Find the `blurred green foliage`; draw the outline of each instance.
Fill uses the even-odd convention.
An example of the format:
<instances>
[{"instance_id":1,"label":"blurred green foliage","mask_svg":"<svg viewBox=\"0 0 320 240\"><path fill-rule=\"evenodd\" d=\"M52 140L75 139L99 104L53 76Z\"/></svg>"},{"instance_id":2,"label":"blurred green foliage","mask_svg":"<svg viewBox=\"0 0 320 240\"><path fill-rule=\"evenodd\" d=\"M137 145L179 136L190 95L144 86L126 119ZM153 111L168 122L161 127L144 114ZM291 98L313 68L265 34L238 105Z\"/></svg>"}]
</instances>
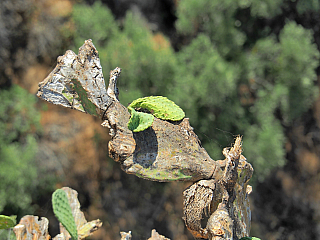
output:
<instances>
[{"instance_id":1,"label":"blurred green foliage","mask_svg":"<svg viewBox=\"0 0 320 240\"><path fill-rule=\"evenodd\" d=\"M184 109L195 131L200 137L204 146L214 159L222 158L221 148L230 145L235 134L243 135L244 156L254 165L256 178L263 180L273 168L285 165L285 129L309 109L318 93L314 82L316 78L315 68L319 65L319 52L315 44L312 31L304 28L291 19L286 19L284 23L279 23L279 34L274 33L268 25L248 31L256 22L281 16L291 3L286 1L263 0L259 1L247 0L228 0L224 1L214 0L186 0L178 2L176 27L179 34L188 40L176 53L165 36L159 33L153 33L140 15L128 12L125 18L120 21L115 20L110 10L99 2L95 2L91 7L84 5L75 5L73 13L75 28L74 41L78 48L85 39L91 38L99 51L103 71L108 71L119 65L123 70L119 85L121 102L126 106L135 98L153 95L163 95L171 99ZM318 2L305 0L297 4L297 12L301 14L319 9Z\"/></svg>"},{"instance_id":2,"label":"blurred green foliage","mask_svg":"<svg viewBox=\"0 0 320 240\"><path fill-rule=\"evenodd\" d=\"M319 11L320 7L320 3L319 0L299 0L297 3L297 9L299 14L310 13L310 11L312 12Z\"/></svg>"},{"instance_id":3,"label":"blurred green foliage","mask_svg":"<svg viewBox=\"0 0 320 240\"><path fill-rule=\"evenodd\" d=\"M262 1L243 4L244 1L214 1L199 1L188 0L179 5L177 27L182 34L197 34L190 44L177 53L179 57L190 58L195 57L196 61L185 60L181 63L188 65L186 76L193 74L193 78L185 82L181 74L175 81L181 83L173 90L180 91L184 82L191 91L186 95L176 93L182 106L186 111L194 127L217 141L213 143L205 141L206 148L214 158L219 158L218 144L223 146L227 145L224 135L216 136L215 127L236 134L244 135L244 154L253 165L255 169L255 177L262 181L274 167L281 166L285 163L285 138L284 131L292 122L308 110L317 95L318 88L313 84L316 79L315 69L318 65L319 52L314 42L312 32L306 29L292 21L287 21L278 36L270 34L255 41L237 26L241 25L235 15L236 11L241 11L242 7L250 7L252 22L256 16L263 17L270 17L281 12L273 11L285 2ZM201 59L198 55L208 55L209 47L218 49L215 53ZM207 42L198 44L202 47L209 46L204 50L197 46L200 37L204 38L204 34L207 38ZM212 55L221 58L210 67ZM221 69L220 75L216 73L217 68ZM201 94L197 94L196 89L201 89ZM184 104L193 101L190 107ZM193 109L190 116L188 114L189 109ZM207 69L211 69L207 73L203 73ZM261 33L266 29L259 29ZM198 66L193 68L192 64Z\"/></svg>"},{"instance_id":4,"label":"blurred green foliage","mask_svg":"<svg viewBox=\"0 0 320 240\"><path fill-rule=\"evenodd\" d=\"M16 240L16 237L12 229L0 229L0 239L12 240Z\"/></svg>"},{"instance_id":5,"label":"blurred green foliage","mask_svg":"<svg viewBox=\"0 0 320 240\"><path fill-rule=\"evenodd\" d=\"M30 210L30 206L32 199L32 194L37 186L37 167L33 162L37 149L37 145L35 137L35 132L39 127L40 116L35 107L35 97L17 85L13 85L12 87L6 90L1 88L0 93L0 168L0 213L6 207L24 212Z\"/></svg>"}]
</instances>

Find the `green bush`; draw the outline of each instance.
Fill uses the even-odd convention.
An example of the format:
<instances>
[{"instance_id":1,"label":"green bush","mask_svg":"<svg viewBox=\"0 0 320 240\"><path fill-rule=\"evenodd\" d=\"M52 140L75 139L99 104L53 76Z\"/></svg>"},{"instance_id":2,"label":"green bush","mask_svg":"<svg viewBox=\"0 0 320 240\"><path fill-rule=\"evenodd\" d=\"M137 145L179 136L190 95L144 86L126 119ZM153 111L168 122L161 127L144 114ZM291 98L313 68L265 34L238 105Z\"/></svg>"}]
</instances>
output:
<instances>
[{"instance_id":1,"label":"green bush","mask_svg":"<svg viewBox=\"0 0 320 240\"><path fill-rule=\"evenodd\" d=\"M184 46L178 54L179 66L175 80L176 85L173 94L178 96L177 102L186 112L204 144L211 156L219 159L219 146L227 144L226 139L226 133L240 134L244 135L244 154L253 165L255 169L255 179L263 180L274 167L285 165L285 129L309 109L317 94L317 88L314 84L316 77L315 69L318 65L319 52L314 42L312 32L293 22L288 20L278 36L265 34L268 27L259 29L258 39L250 39L250 35L240 29L241 23L237 18L242 19L246 18L248 23L254 22L257 17L273 17L282 12L280 6L285 6L287 2L275 1L202 1L186 0L178 5L176 26L182 34L193 36L190 45ZM240 16L243 8L249 8L251 16ZM224 130L219 134L216 128ZM220 59L214 62L211 59Z\"/></svg>"},{"instance_id":2,"label":"green bush","mask_svg":"<svg viewBox=\"0 0 320 240\"><path fill-rule=\"evenodd\" d=\"M186 1L181 1L178 6L177 13L178 20L177 20L176 24L178 31L183 34L191 34L195 37L197 33L204 33L212 40L211 44L215 46L220 54L223 56L233 55L241 49L246 39L246 35L236 27L236 20L234 16L239 6L238 1L232 0L221 1L217 0L205 0L201 1L193 0L188 0Z\"/></svg>"},{"instance_id":3,"label":"green bush","mask_svg":"<svg viewBox=\"0 0 320 240\"><path fill-rule=\"evenodd\" d=\"M34 134L39 126L40 115L35 109L35 96L33 96L18 86L14 85L10 89L6 90L0 89L0 160L0 213L7 206L16 210L29 211L32 198L32 191L36 186L37 168L33 162L37 149L37 145Z\"/></svg>"},{"instance_id":4,"label":"green bush","mask_svg":"<svg viewBox=\"0 0 320 240\"><path fill-rule=\"evenodd\" d=\"M248 159L251 159L258 171L259 177L261 179L268 174L273 167L282 166L285 162L285 154L284 145L285 141L284 128L290 126L295 119L297 119L310 108L318 93L318 88L314 86L313 82L316 78L315 69L318 63L319 53L316 47L312 42L313 38L310 31L293 22L288 22L284 27L279 36L279 41L273 36L259 40L248 55L250 70L249 76L253 79L253 83L251 87L255 89L256 99L254 105L250 107L250 111L253 115L255 120L254 124L249 126L245 135L244 145ZM280 119L275 116L276 111L281 117Z\"/></svg>"}]
</instances>

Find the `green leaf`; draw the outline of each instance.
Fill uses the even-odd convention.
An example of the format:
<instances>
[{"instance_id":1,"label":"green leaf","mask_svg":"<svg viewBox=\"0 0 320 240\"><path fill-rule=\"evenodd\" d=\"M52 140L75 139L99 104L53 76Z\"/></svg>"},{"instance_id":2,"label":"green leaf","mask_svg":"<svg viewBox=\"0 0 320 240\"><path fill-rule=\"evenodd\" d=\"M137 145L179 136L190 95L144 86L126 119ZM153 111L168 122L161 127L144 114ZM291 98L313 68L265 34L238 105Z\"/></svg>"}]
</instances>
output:
<instances>
[{"instance_id":1,"label":"green leaf","mask_svg":"<svg viewBox=\"0 0 320 240\"><path fill-rule=\"evenodd\" d=\"M144 130L151 126L153 122L154 118L154 116L150 114L146 113L140 112L135 111L133 108L129 107L128 108L128 109L131 114L130 121L129 119L128 126L129 130L133 131L134 132L139 132Z\"/></svg>"},{"instance_id":2,"label":"green leaf","mask_svg":"<svg viewBox=\"0 0 320 240\"><path fill-rule=\"evenodd\" d=\"M59 221L66 229L70 234L73 240L77 240L78 238L77 228L68 199L66 192L61 189L58 189L53 193L52 198L52 204L54 213L56 217L57 217Z\"/></svg>"},{"instance_id":3,"label":"green leaf","mask_svg":"<svg viewBox=\"0 0 320 240\"><path fill-rule=\"evenodd\" d=\"M156 117L160 119L167 120L178 121L184 118L185 114L183 110L177 105L172 101L162 96L149 96L151 97L146 97L137 99L132 102L129 106L129 107L134 108L143 108L148 110Z\"/></svg>"},{"instance_id":4,"label":"green leaf","mask_svg":"<svg viewBox=\"0 0 320 240\"><path fill-rule=\"evenodd\" d=\"M10 216L0 215L0 229L8 229L14 227L16 223L16 216Z\"/></svg>"}]
</instances>

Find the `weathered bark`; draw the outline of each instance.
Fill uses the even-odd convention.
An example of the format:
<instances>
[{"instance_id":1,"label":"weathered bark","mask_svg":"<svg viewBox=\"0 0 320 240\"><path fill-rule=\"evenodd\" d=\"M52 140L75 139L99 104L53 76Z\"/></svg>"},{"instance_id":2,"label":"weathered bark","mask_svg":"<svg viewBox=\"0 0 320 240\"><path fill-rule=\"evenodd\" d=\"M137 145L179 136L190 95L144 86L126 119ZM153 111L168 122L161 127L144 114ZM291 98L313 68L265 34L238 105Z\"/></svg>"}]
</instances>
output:
<instances>
[{"instance_id":1,"label":"weathered bark","mask_svg":"<svg viewBox=\"0 0 320 240\"><path fill-rule=\"evenodd\" d=\"M23 239L29 240L36 239L49 240L50 236L48 232L48 226L49 222L47 218L43 217L39 219L39 217L37 216L27 215L22 218L21 219L19 223L13 229L14 232L16 236L17 240L25 240Z\"/></svg>"},{"instance_id":2,"label":"weathered bark","mask_svg":"<svg viewBox=\"0 0 320 240\"><path fill-rule=\"evenodd\" d=\"M98 116L103 120L102 126L108 127L112 139L109 143L109 153L112 158L121 165L122 169L127 173L153 181L197 181L184 192L184 219L187 227L195 237L215 239L238 239L249 234L251 218L248 195L251 191L251 187L247 184L253 173L253 169L242 154L241 143L241 138L237 137L235 144L231 149L225 148L223 152L225 159L216 161L212 159L201 145L200 141L190 125L187 117L178 122L155 119L151 127L143 131L134 133L128 129L127 124L131 114L118 100L119 93L116 84L122 69L117 68L110 72L110 77L108 89L104 89L104 81L98 53L90 39L79 49L78 55L69 50L64 56L58 58L58 63L56 67L44 81L39 84L38 97L53 103ZM206 227L201 227L201 221L205 211L210 217Z\"/></svg>"},{"instance_id":3,"label":"weathered bark","mask_svg":"<svg viewBox=\"0 0 320 240\"><path fill-rule=\"evenodd\" d=\"M156 181L172 181L177 180L186 181L194 181L202 179L206 179L217 178L219 173L219 164L211 159L203 147L201 147L199 139L193 131L187 118L179 122L171 122L165 121L155 118L152 126L144 131L136 133L130 131L127 127L130 115L127 109L116 100L110 106L103 117L104 125L110 127L112 138L109 144L109 152L111 157L116 161L120 163L123 170L130 174L134 174L140 177Z\"/></svg>"}]
</instances>

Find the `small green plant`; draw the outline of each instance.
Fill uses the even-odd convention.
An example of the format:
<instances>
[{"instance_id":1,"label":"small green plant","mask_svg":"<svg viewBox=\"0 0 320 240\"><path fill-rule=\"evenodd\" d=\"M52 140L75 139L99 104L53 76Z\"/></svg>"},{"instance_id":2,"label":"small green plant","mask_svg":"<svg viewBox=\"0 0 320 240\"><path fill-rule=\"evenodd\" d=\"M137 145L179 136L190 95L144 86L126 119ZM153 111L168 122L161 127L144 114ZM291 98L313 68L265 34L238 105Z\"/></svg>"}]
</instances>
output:
<instances>
[{"instance_id":1,"label":"small green plant","mask_svg":"<svg viewBox=\"0 0 320 240\"><path fill-rule=\"evenodd\" d=\"M139 98L133 101L128 107L129 112L131 113L131 117L128 123L128 127L131 131L135 132L139 132L144 130L151 126L155 117L165 120L178 121L184 118L185 114L183 110L177 105L172 101L162 96L151 96L149 97ZM148 110L152 114L141 112L135 111L135 108L140 108Z\"/></svg>"},{"instance_id":2,"label":"small green plant","mask_svg":"<svg viewBox=\"0 0 320 240\"><path fill-rule=\"evenodd\" d=\"M58 219L59 221L66 229L70 234L73 240L77 240L78 238L77 228L72 212L68 199L67 194L62 189L58 189L53 193L52 198L52 202L53 210L55 215Z\"/></svg>"},{"instance_id":3,"label":"small green plant","mask_svg":"<svg viewBox=\"0 0 320 240\"><path fill-rule=\"evenodd\" d=\"M14 227L16 223L16 216L10 216L0 215L0 229L8 229Z\"/></svg>"}]
</instances>

